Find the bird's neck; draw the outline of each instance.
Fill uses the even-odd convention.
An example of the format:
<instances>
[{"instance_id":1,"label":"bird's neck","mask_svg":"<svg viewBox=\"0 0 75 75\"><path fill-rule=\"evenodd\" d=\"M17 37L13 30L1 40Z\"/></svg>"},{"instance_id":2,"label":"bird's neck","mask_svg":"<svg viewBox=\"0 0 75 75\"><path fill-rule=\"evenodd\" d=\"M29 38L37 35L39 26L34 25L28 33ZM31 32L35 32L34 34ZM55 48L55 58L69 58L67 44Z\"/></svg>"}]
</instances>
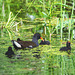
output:
<instances>
[{"instance_id":1,"label":"bird's neck","mask_svg":"<svg viewBox=\"0 0 75 75\"><path fill-rule=\"evenodd\" d=\"M38 46L39 46L38 41L36 38L33 38L32 41L33 42Z\"/></svg>"},{"instance_id":2,"label":"bird's neck","mask_svg":"<svg viewBox=\"0 0 75 75\"><path fill-rule=\"evenodd\" d=\"M69 46L66 47L71 48L70 44Z\"/></svg>"}]
</instances>

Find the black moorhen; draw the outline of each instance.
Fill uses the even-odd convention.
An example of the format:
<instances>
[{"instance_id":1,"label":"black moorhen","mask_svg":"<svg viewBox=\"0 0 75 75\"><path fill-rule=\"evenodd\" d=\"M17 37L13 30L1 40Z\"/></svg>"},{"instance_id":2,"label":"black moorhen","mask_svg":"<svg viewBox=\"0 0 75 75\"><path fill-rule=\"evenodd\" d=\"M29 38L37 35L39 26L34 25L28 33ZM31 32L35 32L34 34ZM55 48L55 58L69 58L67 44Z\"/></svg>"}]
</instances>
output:
<instances>
[{"instance_id":1,"label":"black moorhen","mask_svg":"<svg viewBox=\"0 0 75 75\"><path fill-rule=\"evenodd\" d=\"M15 55L12 49L12 47L8 47L8 51L4 54L9 58L11 58Z\"/></svg>"},{"instance_id":2,"label":"black moorhen","mask_svg":"<svg viewBox=\"0 0 75 75\"><path fill-rule=\"evenodd\" d=\"M37 34L34 34L32 41L18 41L12 40L13 45L16 50L21 49L27 48L31 48L39 46L38 41L40 39L42 39L44 41L40 34L39 33L35 33Z\"/></svg>"},{"instance_id":3,"label":"black moorhen","mask_svg":"<svg viewBox=\"0 0 75 75\"><path fill-rule=\"evenodd\" d=\"M48 41L44 41L46 40L42 41L41 40L40 45L50 45L50 42Z\"/></svg>"},{"instance_id":4,"label":"black moorhen","mask_svg":"<svg viewBox=\"0 0 75 75\"><path fill-rule=\"evenodd\" d=\"M58 51L67 51L69 55L71 53L71 49L70 42L68 40L66 43L66 47L59 48L61 49Z\"/></svg>"}]
</instances>

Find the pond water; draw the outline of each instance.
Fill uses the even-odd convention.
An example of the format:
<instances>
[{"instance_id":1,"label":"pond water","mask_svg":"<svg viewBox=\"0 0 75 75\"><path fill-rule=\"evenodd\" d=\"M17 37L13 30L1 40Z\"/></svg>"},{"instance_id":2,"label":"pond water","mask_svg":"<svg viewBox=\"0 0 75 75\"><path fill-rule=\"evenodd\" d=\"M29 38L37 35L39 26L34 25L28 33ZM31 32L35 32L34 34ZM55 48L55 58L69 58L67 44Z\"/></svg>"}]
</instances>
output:
<instances>
[{"instance_id":1,"label":"pond water","mask_svg":"<svg viewBox=\"0 0 75 75\"><path fill-rule=\"evenodd\" d=\"M0 38L0 66L1 64L0 69L0 74L3 75L74 75L75 73L75 43L74 39L71 43L71 53L69 56L67 52L61 52L59 51L60 47L65 46L67 45L63 42L67 42L65 41L62 42L65 44L61 44L60 40L55 40L55 38L53 39L52 40L50 45L41 45L38 47L32 49L20 50L16 51L13 47L10 39L9 41L7 37L3 38ZM18 59L17 57L10 58L12 59L6 57L5 54L5 53L8 49L9 46L11 46L16 55L20 55L19 54L22 56Z\"/></svg>"}]
</instances>

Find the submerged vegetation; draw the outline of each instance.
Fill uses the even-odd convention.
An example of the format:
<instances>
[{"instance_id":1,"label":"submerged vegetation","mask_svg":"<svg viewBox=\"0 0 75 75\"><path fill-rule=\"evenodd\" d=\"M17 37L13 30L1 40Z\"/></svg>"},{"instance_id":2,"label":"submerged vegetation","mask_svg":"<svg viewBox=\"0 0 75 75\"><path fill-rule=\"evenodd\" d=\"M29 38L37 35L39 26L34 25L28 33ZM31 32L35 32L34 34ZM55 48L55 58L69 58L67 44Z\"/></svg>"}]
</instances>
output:
<instances>
[{"instance_id":1,"label":"submerged vegetation","mask_svg":"<svg viewBox=\"0 0 75 75\"><path fill-rule=\"evenodd\" d=\"M73 0L14 0L0 0L0 7L1 5L0 12L0 49L0 74L3 75L22 75L20 74L27 75L62 75L74 75L75 73L75 37L74 38L75 34L74 30L75 26L75 1ZM30 41L32 40L32 35L33 37L34 33L38 33L37 32L41 34L41 35L45 40L49 40L50 41L50 45L40 45L37 47L32 49L20 50L16 51L12 45L11 40L17 40L17 38L20 38L21 40ZM65 46L65 43L68 39L71 43L71 54L69 54L66 52L61 52L59 51L61 47L61 46ZM11 59L6 57L5 53L8 49L9 45L10 47L11 45L12 49L16 55L12 58ZM17 55L20 55L20 58L17 57ZM40 42L42 40L39 40L39 44Z\"/></svg>"}]
</instances>

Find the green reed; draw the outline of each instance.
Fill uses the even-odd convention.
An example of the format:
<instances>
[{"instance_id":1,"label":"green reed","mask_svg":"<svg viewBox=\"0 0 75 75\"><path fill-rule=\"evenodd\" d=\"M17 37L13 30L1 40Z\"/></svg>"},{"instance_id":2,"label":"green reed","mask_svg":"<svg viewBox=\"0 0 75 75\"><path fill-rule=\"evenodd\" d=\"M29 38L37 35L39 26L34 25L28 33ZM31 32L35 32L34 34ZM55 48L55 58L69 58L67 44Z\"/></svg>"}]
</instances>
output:
<instances>
[{"instance_id":1,"label":"green reed","mask_svg":"<svg viewBox=\"0 0 75 75\"><path fill-rule=\"evenodd\" d=\"M9 16L11 9L10 11L11 3L13 1L8 1L3 2L3 6L2 4L3 10L2 8L3 12L2 14L5 15L9 14L8 15L8 17L5 17L3 16L5 20L9 20L5 22L6 23L5 27L9 22L9 24L13 24L14 20L16 20L16 16L17 18L20 14L22 15L24 15L24 14L21 14L23 11L24 13L25 11L25 16L27 12L28 14L28 11L31 15L35 14L35 16L39 18L40 15L40 18L44 18L44 21L43 21L41 26L38 26L39 28L37 28L37 27L37 23L36 26L33 27L34 30L34 27L36 31L38 29L41 27L42 28L43 23L45 26L44 25L44 30L43 31L45 35L52 35L57 33L57 35L59 30L61 31L59 32L61 37L61 41L62 40L63 34L63 25L65 17L64 19L64 17L66 13L65 10L66 12L66 7L70 6L65 4L68 2L65 0L64 1L64 2L61 0L62 1L55 0L51 1L53 0L50 1L50 0L47 2L44 0L39 1L35 1L33 0L32 2L27 0L25 2L25 7L24 4L22 9L21 9L19 5L24 1L20 2L20 0L17 5L18 8L20 8L16 14L15 13L14 17L10 23L9 21L10 16L9 18L10 14ZM59 24L59 20L57 19L56 26L52 26L54 25L51 23L53 16L57 18L57 16L59 14L61 18L60 23L60 27ZM70 33L71 29L71 25L72 23L73 22L69 23L68 28L69 33L68 37L70 40L70 36L71 32ZM73 13L74 9L73 11L74 7L74 5L73 3L72 10L72 14L71 18L72 20ZM5 4L7 2L8 11L7 9L8 12L4 12L6 11L6 7ZM26 23L25 22L27 21L24 21L23 19L22 18L21 23L22 21L23 20L23 21L25 25ZM38 11L38 12L35 12L35 10ZM34 21L33 22L37 21L37 19ZM39 5L36 4L39 3ZM61 9L58 8L59 6L60 8ZM14 8L13 12L15 10ZM32 11L33 12L30 11L31 9ZM9 33L9 32L7 29L8 33ZM14 5L16 2L15 0L15 2ZM29 22L31 23L30 20ZM63 9L64 7L64 11ZM38 15L36 14L38 13ZM69 16L68 19L69 20ZM69 22L71 21L67 21ZM48 34L47 32L48 30ZM53 22L54 24L54 21ZM16 26L15 27L16 29ZM22 10L22 12L21 11Z\"/></svg>"},{"instance_id":2,"label":"green reed","mask_svg":"<svg viewBox=\"0 0 75 75\"><path fill-rule=\"evenodd\" d=\"M72 7L71 19L68 19L71 17L67 16L67 19L69 20L65 20L66 9L67 5L66 6L66 0L64 0L65 2L56 0L48 0L50 1L42 0L36 0L30 1L32 0L27 0L24 2L25 0L22 0L22 5L20 0L18 0L16 8L14 9L14 8L10 8L11 6L11 1L9 2L8 7L8 14L6 11L5 13L6 9L5 3L2 3L2 7L4 8L0 9L1 11L2 9L2 14L0 14L1 15L3 15L1 19L0 17L1 23L1 25L0 26L2 35L4 36L4 38L0 38L0 48L1 46L0 54L0 58L2 62L0 62L1 66L0 67L0 74L18 74L16 75L20 74L35 75L39 74L40 75L62 75L74 75L75 73L75 68L74 70L75 64L74 65L75 61L74 59L75 55L74 52L75 54L74 48L75 50L74 43L72 45L72 52L70 56L65 52L59 52L60 47L60 40L62 40L65 32L62 30L67 27L68 27L68 37L70 41L70 38L71 30L73 30L72 24L74 25L73 13L74 9L74 3ZM17 39L17 37L19 37L25 40L31 40L33 33L37 33L36 32L44 33L45 37L48 37L49 40L51 36L51 45L47 46L40 46L40 47L35 49L35 50L40 49L40 54L41 58L39 59L33 57L32 51L34 51L34 49L30 50L26 50L22 51L21 49L21 53L25 52L24 53L23 59L8 59L4 54L9 46L12 46L11 42L10 42L13 37L13 39ZM31 15L35 14L36 19L32 20L34 21L29 20L26 16L26 13L29 13ZM58 37L56 41L56 37L53 38L54 33L55 35L59 34L61 39L58 41ZM13 6L16 5L16 1L14 1ZM13 49L17 55L18 50L17 52L16 52L13 47ZM10 9L13 9L13 10L12 13ZM9 16L4 16L7 14ZM45 31L44 31L44 27L45 27ZM43 20L39 20L42 19L43 17ZM19 23L22 22L23 24ZM16 10L16 9L17 8L19 9ZM7 39L9 39L10 36L10 40ZM64 11L63 9L64 6ZM3 28L1 28L2 27L3 25ZM39 31L42 30L43 30L43 31ZM15 13L16 11L16 15ZM53 18L54 16L54 20ZM56 22L55 20L56 18ZM3 35L4 33L5 35ZM20 8L21 7L23 8ZM68 13L67 14L68 16ZM57 17L58 16L60 17ZM9 34L9 37L8 36ZM19 36L20 35L22 36Z\"/></svg>"}]
</instances>

